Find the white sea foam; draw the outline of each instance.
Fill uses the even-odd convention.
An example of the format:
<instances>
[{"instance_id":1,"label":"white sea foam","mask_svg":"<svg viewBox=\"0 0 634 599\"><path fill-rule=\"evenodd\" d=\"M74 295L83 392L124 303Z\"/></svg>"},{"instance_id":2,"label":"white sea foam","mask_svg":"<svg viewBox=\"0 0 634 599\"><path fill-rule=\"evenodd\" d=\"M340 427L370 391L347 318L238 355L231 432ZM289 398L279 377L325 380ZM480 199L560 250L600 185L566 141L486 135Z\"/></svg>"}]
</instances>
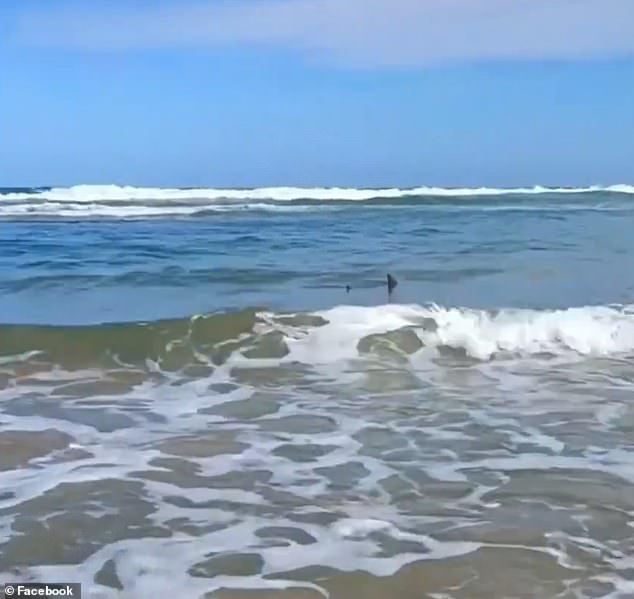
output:
<instances>
[{"instance_id":1,"label":"white sea foam","mask_svg":"<svg viewBox=\"0 0 634 599\"><path fill-rule=\"evenodd\" d=\"M258 334L275 330L283 336L290 354L266 360L241 355L242 343L225 363L194 379L166 370L116 394L68 391L67 378L90 384L100 372L94 369L15 377L14 385L0 386L1 432L64 433L69 443L0 474L0 522L4 564L15 565L26 543L43 544L63 535L66 514L79 523L68 543L78 556L73 564L35 551L31 567L19 570L19 579L81 581L87 597L148 599L160 593L198 598L221 588L266 589L300 587L323 592L321 579L299 581L287 574L317 567L384 577L396 575L407 564L419 563L421 580L447 577L446 598L466 596L457 583L479 596L485 591L478 579L493 578L486 588L505 593L509 580L495 580L498 559L515 554L521 576L511 582L517 596L526 596L543 582L544 566L581 598L621 599L630 596L631 538L622 533L634 519L630 399L634 379L627 360L605 360L613 366L586 368L586 356L617 356L634 352L634 306L596 306L551 310L502 310L494 312L463 308L394 304L374 307L340 306L316 313L326 324L307 324L306 315L262 313ZM396 365L376 359L363 371L366 385L348 386L334 369L358 361L361 341L373 334L390 341L398 351L401 336L385 334L405 328L425 345ZM482 361L426 362L419 389L397 393L389 382L422 364L415 359L427 352L435 355L441 347L455 347ZM570 358L567 372L534 358L542 351ZM98 574L109 564L124 590L104 586ZM236 571L221 565L200 566L221 557L245 564ZM327 377L320 378L300 364L328 368ZM590 594L582 592L586 582L608 585ZM15 573L0 565L0 578L18 578ZM27 352L1 365L6 371L15 359L31 360ZM112 431L102 425L118 415L119 423ZM466 571L464 580L454 578L452 567ZM385 385L376 387L376 377L385 376ZM621 380L623 366L631 378Z\"/></svg>"},{"instance_id":2,"label":"white sea foam","mask_svg":"<svg viewBox=\"0 0 634 599\"><path fill-rule=\"evenodd\" d=\"M284 360L313 364L328 363L358 357L358 343L365 337L397 330L407 327L413 329L427 349L445 347L461 350L473 358L484 360L500 355L513 355L528 356L539 354L597 356L634 352L634 306L598 306L571 308L560 310L502 310L495 313L464 308L446 308L438 306L390 305L372 307L342 306L316 313L327 321L326 325L297 331L282 326L277 329L284 333L290 352ZM264 314L265 320L276 329L272 314Z\"/></svg>"},{"instance_id":3,"label":"white sea foam","mask_svg":"<svg viewBox=\"0 0 634 599\"><path fill-rule=\"evenodd\" d=\"M131 218L169 216L188 216L208 212L227 212L252 211L275 212L302 212L310 209L310 206L269 204L252 202L248 203L241 202L204 204L194 203L188 205L178 204L171 204L167 201L162 205L149 205L141 203L129 204L120 203L116 205L97 201L85 202L46 201L42 202L25 201L18 203L3 204L0 195L0 216L17 218L33 216L45 217L50 216L66 218L84 217Z\"/></svg>"},{"instance_id":4,"label":"white sea foam","mask_svg":"<svg viewBox=\"0 0 634 599\"><path fill-rule=\"evenodd\" d=\"M35 199L55 202L86 203L106 201L113 202L124 202L150 200L165 201L209 200L272 201L314 200L319 201L337 200L344 201L360 201L378 198L393 199L412 196L468 197L475 196L494 196L514 194L571 194L601 192L610 192L628 194L634 194L634 185L619 184L607 186L570 187L548 187L542 186L511 188L480 187L470 188L419 187L411 188L324 188L272 187L248 189L206 188L181 189L175 188L149 188L129 186L105 185L78 185L66 188L53 188L45 191L24 193L24 192L0 194L2 200L18 200Z\"/></svg>"},{"instance_id":5,"label":"white sea foam","mask_svg":"<svg viewBox=\"0 0 634 599\"><path fill-rule=\"evenodd\" d=\"M53 216L66 218L85 217L134 218L165 216L190 216L199 213L233 211L297 211L335 209L343 202L361 202L370 200L391 201L407 198L417 198L422 203L431 198L456 199L552 195L575 196L600 192L634 195L634 185L621 185L560 188L538 186L525 188L451 188L431 187L374 189L275 187L248 189L195 188L191 189L150 188L110 185L78 185L66 188L0 193L0 217L20 218ZM318 204L306 205L290 204L298 201L310 201ZM516 200L510 200L508 207L513 210Z\"/></svg>"}]
</instances>

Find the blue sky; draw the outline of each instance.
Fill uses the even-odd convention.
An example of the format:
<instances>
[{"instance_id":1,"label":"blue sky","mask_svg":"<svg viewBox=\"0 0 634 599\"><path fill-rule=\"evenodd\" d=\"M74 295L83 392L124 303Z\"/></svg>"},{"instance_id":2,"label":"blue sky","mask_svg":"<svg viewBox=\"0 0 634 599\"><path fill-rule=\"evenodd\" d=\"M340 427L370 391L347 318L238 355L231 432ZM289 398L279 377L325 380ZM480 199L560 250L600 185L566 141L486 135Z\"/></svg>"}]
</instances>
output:
<instances>
[{"instance_id":1,"label":"blue sky","mask_svg":"<svg viewBox=\"0 0 634 599\"><path fill-rule=\"evenodd\" d=\"M580 185L634 182L634 2L630 0L216 0L141 1L3 0L0 4L0 185L72 185L80 182L167 186L345 185L350 186Z\"/></svg>"}]
</instances>

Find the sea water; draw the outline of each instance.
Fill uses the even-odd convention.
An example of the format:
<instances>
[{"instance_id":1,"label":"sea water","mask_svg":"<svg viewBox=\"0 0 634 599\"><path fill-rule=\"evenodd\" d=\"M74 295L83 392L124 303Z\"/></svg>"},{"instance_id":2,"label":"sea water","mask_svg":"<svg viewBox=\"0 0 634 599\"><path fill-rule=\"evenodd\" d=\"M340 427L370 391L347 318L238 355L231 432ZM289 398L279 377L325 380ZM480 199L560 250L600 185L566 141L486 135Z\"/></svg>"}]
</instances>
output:
<instances>
[{"instance_id":1,"label":"sea water","mask_svg":"<svg viewBox=\"0 0 634 599\"><path fill-rule=\"evenodd\" d=\"M403 598L627 598L634 592L634 188L624 185L600 188L452 189L156 189L107 186L0 190L0 578L82 582L85 597L150 599L156 597ZM389 271L400 283L388 297L385 278Z\"/></svg>"}]
</instances>

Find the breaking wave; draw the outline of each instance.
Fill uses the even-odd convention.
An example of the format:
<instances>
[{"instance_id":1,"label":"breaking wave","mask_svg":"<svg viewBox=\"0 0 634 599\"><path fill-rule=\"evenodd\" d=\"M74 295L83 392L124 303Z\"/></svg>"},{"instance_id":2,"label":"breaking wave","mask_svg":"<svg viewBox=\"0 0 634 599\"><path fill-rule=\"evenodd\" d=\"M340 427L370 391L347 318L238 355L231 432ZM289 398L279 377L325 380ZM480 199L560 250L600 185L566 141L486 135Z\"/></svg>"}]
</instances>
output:
<instances>
[{"instance_id":1,"label":"breaking wave","mask_svg":"<svg viewBox=\"0 0 634 599\"><path fill-rule=\"evenodd\" d=\"M374 307L342 306L317 312L289 314L252 310L146 323L129 323L74 327L7 325L0 326L0 361L6 363L21 356L30 359L42 359L73 368L100 366L105 360L117 363L143 365L150 362L162 369L177 370L196 364L215 366L229 362L242 365L267 363L278 365L289 363L311 366L366 359L409 359L423 352L480 360L505 359L510 357L583 356L608 356L634 353L634 306L609 306L579 307L556 310L507 309L491 311L436 306L392 305Z\"/></svg>"},{"instance_id":2,"label":"breaking wave","mask_svg":"<svg viewBox=\"0 0 634 599\"><path fill-rule=\"evenodd\" d=\"M196 199L203 200L272 201L280 202L302 200L327 201L365 201L375 199L394 199L419 196L452 197L492 196L522 194L571 194L605 192L634 194L634 185L619 184L607 186L571 187L549 187L539 186L520 188L493 188L489 187L467 188L422 187L410 188L385 188L381 189L273 187L248 189L196 188L148 188L129 186L105 185L78 185L67 188L58 188L12 191L0 194L2 200L14 200L37 199L55 202L98 202L102 201L121 202L149 200L182 201Z\"/></svg>"},{"instance_id":3,"label":"breaking wave","mask_svg":"<svg viewBox=\"0 0 634 599\"><path fill-rule=\"evenodd\" d=\"M122 218L142 218L168 216L188 216L241 211L270 212L296 212L331 209L352 204L370 202L374 205L467 203L471 205L506 202L511 207L526 205L536 196L555 201L559 198L576 198L575 207L587 199L593 201L596 196L629 196L634 194L634 185L621 184L612 186L500 188L481 187L477 188L453 188L431 187L374 189L275 187L248 189L178 188L150 188L110 185L78 185L66 188L0 188L0 217L10 218L43 217L73 218L78 217Z\"/></svg>"}]
</instances>

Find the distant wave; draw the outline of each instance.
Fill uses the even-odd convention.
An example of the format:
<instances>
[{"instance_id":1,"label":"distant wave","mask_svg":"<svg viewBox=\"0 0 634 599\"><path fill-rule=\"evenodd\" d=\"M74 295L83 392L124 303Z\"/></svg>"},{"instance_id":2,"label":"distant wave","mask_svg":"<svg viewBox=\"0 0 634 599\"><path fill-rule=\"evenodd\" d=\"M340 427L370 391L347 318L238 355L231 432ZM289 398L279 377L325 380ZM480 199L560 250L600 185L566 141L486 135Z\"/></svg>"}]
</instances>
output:
<instances>
[{"instance_id":1,"label":"distant wave","mask_svg":"<svg viewBox=\"0 0 634 599\"><path fill-rule=\"evenodd\" d=\"M66 188L37 189L0 193L0 199L13 201L36 199L57 202L124 202L144 200L184 201L195 199L203 200L274 201L278 202L304 200L329 201L364 201L374 199L394 199L406 197L459 197L540 194L574 194L604 192L634 194L634 185L618 184L619 185L579 187L551 187L539 186L520 188L496 188L488 187L466 188L423 187L407 188L343 188L339 187L325 188L273 187L246 189L200 188L151 188L128 186L104 185L78 185Z\"/></svg>"},{"instance_id":2,"label":"distant wave","mask_svg":"<svg viewBox=\"0 0 634 599\"><path fill-rule=\"evenodd\" d=\"M78 185L66 188L0 188L0 217L16 218L33 217L60 217L67 218L82 217L137 218L164 216L189 216L215 212L237 211L288 212L330 208L356 202L372 202L378 204L467 202L498 203L505 200L515 205L528 202L535 196L550 198L559 196L574 197L580 199L597 194L634 195L634 185L621 184L609 186L563 187L493 188L489 187L467 188L420 187L412 188L387 188L383 189L274 187L246 189L186 188L151 188L109 185Z\"/></svg>"}]
</instances>

